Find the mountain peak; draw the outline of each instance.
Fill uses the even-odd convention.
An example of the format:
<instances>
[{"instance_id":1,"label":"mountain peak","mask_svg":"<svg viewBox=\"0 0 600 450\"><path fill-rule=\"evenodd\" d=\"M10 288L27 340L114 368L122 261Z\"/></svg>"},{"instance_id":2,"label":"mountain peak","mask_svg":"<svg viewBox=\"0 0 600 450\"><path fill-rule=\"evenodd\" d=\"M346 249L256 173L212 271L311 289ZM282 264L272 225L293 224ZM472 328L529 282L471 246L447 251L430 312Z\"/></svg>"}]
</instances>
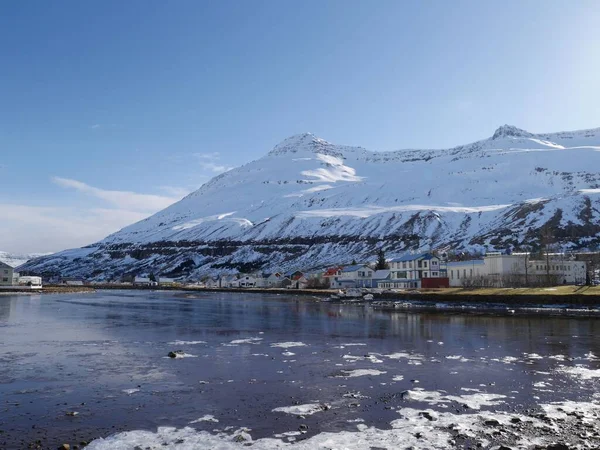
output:
<instances>
[{"instance_id":1,"label":"mountain peak","mask_svg":"<svg viewBox=\"0 0 600 450\"><path fill-rule=\"evenodd\" d=\"M497 139L505 137L531 137L532 134L524 130L519 128L512 125L504 124L506 125L501 126L497 129L491 139Z\"/></svg>"},{"instance_id":2,"label":"mountain peak","mask_svg":"<svg viewBox=\"0 0 600 450\"><path fill-rule=\"evenodd\" d=\"M303 133L294 135L287 138L275 146L269 155L277 155L302 152L311 152L315 153L324 148L331 145L330 143L318 137L311 133Z\"/></svg>"}]
</instances>

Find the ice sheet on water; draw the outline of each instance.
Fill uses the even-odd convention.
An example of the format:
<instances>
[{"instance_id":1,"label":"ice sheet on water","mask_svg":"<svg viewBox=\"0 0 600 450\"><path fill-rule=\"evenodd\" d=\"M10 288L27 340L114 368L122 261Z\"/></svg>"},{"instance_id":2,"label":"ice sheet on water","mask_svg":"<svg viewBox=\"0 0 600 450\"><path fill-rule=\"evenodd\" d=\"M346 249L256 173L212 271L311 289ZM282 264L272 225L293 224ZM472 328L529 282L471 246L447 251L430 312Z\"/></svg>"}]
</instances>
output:
<instances>
[{"instance_id":1,"label":"ice sheet on water","mask_svg":"<svg viewBox=\"0 0 600 450\"><path fill-rule=\"evenodd\" d=\"M434 405L455 402L467 405L469 408L478 410L485 406L496 406L504 403L503 399L507 396L499 394L481 393L467 394L458 396L450 395L437 391L427 391L421 388L416 388L409 391L409 398L413 400L428 403Z\"/></svg>"},{"instance_id":2,"label":"ice sheet on water","mask_svg":"<svg viewBox=\"0 0 600 450\"><path fill-rule=\"evenodd\" d=\"M285 407L279 407L272 410L272 412L282 412L288 414L305 416L306 415L310 415L330 409L327 405L319 403L311 403L309 404L296 405Z\"/></svg>"},{"instance_id":3,"label":"ice sheet on water","mask_svg":"<svg viewBox=\"0 0 600 450\"><path fill-rule=\"evenodd\" d=\"M208 342L199 340L193 341L177 340L175 341L169 342L170 345L194 345L205 344Z\"/></svg>"},{"instance_id":4,"label":"ice sheet on water","mask_svg":"<svg viewBox=\"0 0 600 450\"><path fill-rule=\"evenodd\" d=\"M249 337L251 338L233 340L229 343L232 344L258 344L261 340L262 342L263 338L255 337Z\"/></svg>"},{"instance_id":5,"label":"ice sheet on water","mask_svg":"<svg viewBox=\"0 0 600 450\"><path fill-rule=\"evenodd\" d=\"M579 378L581 380L590 380L596 378L600 378L600 369L590 369L580 365L572 367L564 366L559 367L556 371L570 375L575 378Z\"/></svg>"},{"instance_id":6,"label":"ice sheet on water","mask_svg":"<svg viewBox=\"0 0 600 450\"><path fill-rule=\"evenodd\" d=\"M338 375L338 377L348 377L350 378L364 376L374 376L381 375L386 373L388 372L378 370L370 369L356 369L354 370L342 370L343 374L342 375Z\"/></svg>"},{"instance_id":7,"label":"ice sheet on water","mask_svg":"<svg viewBox=\"0 0 600 450\"><path fill-rule=\"evenodd\" d=\"M125 389L121 391L127 394L130 395L131 395L135 393L140 391L140 389L138 388L132 388L130 389Z\"/></svg>"},{"instance_id":8,"label":"ice sheet on water","mask_svg":"<svg viewBox=\"0 0 600 450\"><path fill-rule=\"evenodd\" d=\"M281 342L279 343L273 343L272 342L271 347L280 348L286 348L299 347L308 346L304 343L300 342Z\"/></svg>"},{"instance_id":9,"label":"ice sheet on water","mask_svg":"<svg viewBox=\"0 0 600 450\"><path fill-rule=\"evenodd\" d=\"M188 423L193 424L203 422L212 422L216 423L220 421L217 419L212 415L205 415Z\"/></svg>"}]
</instances>

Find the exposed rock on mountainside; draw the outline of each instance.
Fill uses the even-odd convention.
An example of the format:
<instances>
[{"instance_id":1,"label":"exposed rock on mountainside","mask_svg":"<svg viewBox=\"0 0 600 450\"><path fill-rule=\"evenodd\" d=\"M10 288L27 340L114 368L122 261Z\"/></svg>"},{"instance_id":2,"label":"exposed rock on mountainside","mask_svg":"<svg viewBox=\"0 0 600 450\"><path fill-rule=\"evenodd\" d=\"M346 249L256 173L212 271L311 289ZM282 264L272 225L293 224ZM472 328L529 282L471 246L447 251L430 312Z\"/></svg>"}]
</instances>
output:
<instances>
[{"instance_id":1,"label":"exposed rock on mountainside","mask_svg":"<svg viewBox=\"0 0 600 450\"><path fill-rule=\"evenodd\" d=\"M86 248L65 251L26 263L25 269L41 273L85 276L99 279L116 277L122 274L156 272L166 275L195 277L214 272L302 268L306 269L374 257L377 248L384 247L388 256L423 247L463 249L500 249L538 244L542 227L550 227L554 238L570 249L596 248L600 243L600 129L544 134L533 134L505 124L491 138L446 150L406 150L391 152L373 152L357 147L335 145L307 133L287 138L264 157L218 176L177 203Z\"/></svg>"}]
</instances>

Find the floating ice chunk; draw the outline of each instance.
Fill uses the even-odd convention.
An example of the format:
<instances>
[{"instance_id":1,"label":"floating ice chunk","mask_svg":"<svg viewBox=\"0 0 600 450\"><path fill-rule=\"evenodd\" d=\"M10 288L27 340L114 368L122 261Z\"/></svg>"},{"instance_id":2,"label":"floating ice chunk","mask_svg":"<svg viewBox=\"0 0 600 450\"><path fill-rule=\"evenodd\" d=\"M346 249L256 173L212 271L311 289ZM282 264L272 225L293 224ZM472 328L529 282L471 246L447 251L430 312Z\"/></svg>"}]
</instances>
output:
<instances>
[{"instance_id":1,"label":"floating ice chunk","mask_svg":"<svg viewBox=\"0 0 600 450\"><path fill-rule=\"evenodd\" d=\"M285 348L299 347L308 346L304 343L300 342L282 342L280 343L272 343L270 347Z\"/></svg>"},{"instance_id":2,"label":"floating ice chunk","mask_svg":"<svg viewBox=\"0 0 600 450\"><path fill-rule=\"evenodd\" d=\"M600 378L600 369L590 369L580 365L574 366L576 367L571 367L563 366L557 369L558 372L564 373L572 376L581 380L590 380L596 378Z\"/></svg>"},{"instance_id":3,"label":"floating ice chunk","mask_svg":"<svg viewBox=\"0 0 600 450\"><path fill-rule=\"evenodd\" d=\"M295 354L295 353L288 351L284 352L281 354L284 356L294 356Z\"/></svg>"},{"instance_id":4,"label":"floating ice chunk","mask_svg":"<svg viewBox=\"0 0 600 450\"><path fill-rule=\"evenodd\" d=\"M205 415L203 416L188 423L190 423L191 424L203 422L214 422L216 423L220 421L217 419L212 415Z\"/></svg>"},{"instance_id":5,"label":"floating ice chunk","mask_svg":"<svg viewBox=\"0 0 600 450\"><path fill-rule=\"evenodd\" d=\"M192 345L205 344L208 342L199 340L195 341L176 340L176 341L169 342L170 345L176 345L174 346L183 345Z\"/></svg>"},{"instance_id":6,"label":"floating ice chunk","mask_svg":"<svg viewBox=\"0 0 600 450\"><path fill-rule=\"evenodd\" d=\"M327 410L329 407L328 405L319 403L313 403L309 404L297 405L285 407L279 407L272 410L272 412L282 412L288 414L305 416L306 415L310 415Z\"/></svg>"},{"instance_id":7,"label":"floating ice chunk","mask_svg":"<svg viewBox=\"0 0 600 450\"><path fill-rule=\"evenodd\" d=\"M402 381L404 378L405 377L401 375L397 375L392 378L393 381Z\"/></svg>"},{"instance_id":8,"label":"floating ice chunk","mask_svg":"<svg viewBox=\"0 0 600 450\"><path fill-rule=\"evenodd\" d=\"M125 389L121 391L125 393L131 395L135 393L140 391L140 389L138 388L133 388L131 389Z\"/></svg>"},{"instance_id":9,"label":"floating ice chunk","mask_svg":"<svg viewBox=\"0 0 600 450\"><path fill-rule=\"evenodd\" d=\"M263 338L253 337L250 338L233 340L229 343L232 344L258 344L261 340L262 342Z\"/></svg>"},{"instance_id":10,"label":"floating ice chunk","mask_svg":"<svg viewBox=\"0 0 600 450\"><path fill-rule=\"evenodd\" d=\"M346 374L344 375L340 375L337 377L351 377L370 376L374 376L381 375L386 373L388 372L371 369L357 369L355 370L342 370L342 372Z\"/></svg>"}]
</instances>

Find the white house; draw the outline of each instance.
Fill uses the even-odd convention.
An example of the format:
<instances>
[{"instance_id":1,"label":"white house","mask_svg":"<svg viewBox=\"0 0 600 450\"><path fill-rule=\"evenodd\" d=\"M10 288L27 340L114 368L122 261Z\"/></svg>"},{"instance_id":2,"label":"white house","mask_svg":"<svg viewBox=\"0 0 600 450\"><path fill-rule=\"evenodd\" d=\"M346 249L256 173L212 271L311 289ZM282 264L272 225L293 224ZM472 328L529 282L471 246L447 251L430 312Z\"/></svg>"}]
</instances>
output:
<instances>
[{"instance_id":1,"label":"white house","mask_svg":"<svg viewBox=\"0 0 600 450\"><path fill-rule=\"evenodd\" d=\"M440 280L430 280L433 279L445 279L447 276L445 261L430 253L423 253L419 254L406 254L398 258L391 259L388 263L390 272L390 283L394 283L393 287L400 288L412 288L431 287L427 285L437 285L443 284Z\"/></svg>"},{"instance_id":2,"label":"white house","mask_svg":"<svg viewBox=\"0 0 600 450\"><path fill-rule=\"evenodd\" d=\"M210 288L212 289L220 287L220 282L219 278L215 278L211 277L205 281L205 286L206 288Z\"/></svg>"},{"instance_id":3,"label":"white house","mask_svg":"<svg viewBox=\"0 0 600 450\"><path fill-rule=\"evenodd\" d=\"M330 288L351 288L362 287L366 284L370 285L374 270L367 266L358 264L339 268L331 275L326 274L330 280Z\"/></svg>"},{"instance_id":4,"label":"white house","mask_svg":"<svg viewBox=\"0 0 600 450\"><path fill-rule=\"evenodd\" d=\"M13 282L14 268L6 263L0 262L0 286L12 286Z\"/></svg>"},{"instance_id":5,"label":"white house","mask_svg":"<svg viewBox=\"0 0 600 450\"><path fill-rule=\"evenodd\" d=\"M220 277L219 281L220 281L219 287L224 288L240 287L239 286L239 284L238 279L236 275L225 275Z\"/></svg>"},{"instance_id":6,"label":"white house","mask_svg":"<svg viewBox=\"0 0 600 450\"><path fill-rule=\"evenodd\" d=\"M141 277L137 276L134 278L133 285L136 286L156 286L158 283L155 281L151 281L149 277Z\"/></svg>"},{"instance_id":7,"label":"white house","mask_svg":"<svg viewBox=\"0 0 600 450\"><path fill-rule=\"evenodd\" d=\"M268 288L277 288L281 287L281 283L284 277L282 273L278 272L268 273L263 274L261 278L257 279L257 287Z\"/></svg>"},{"instance_id":8,"label":"white house","mask_svg":"<svg viewBox=\"0 0 600 450\"><path fill-rule=\"evenodd\" d=\"M237 281L237 287L244 288L256 287L257 282L257 278L253 276L249 275L241 275L239 279Z\"/></svg>"},{"instance_id":9,"label":"white house","mask_svg":"<svg viewBox=\"0 0 600 450\"><path fill-rule=\"evenodd\" d=\"M20 286L28 286L32 288L33 289L38 289L42 288L42 278L38 276L18 276L16 277L17 281L15 284L17 284Z\"/></svg>"},{"instance_id":10,"label":"white house","mask_svg":"<svg viewBox=\"0 0 600 450\"><path fill-rule=\"evenodd\" d=\"M161 276L159 277L158 278L158 284L161 286L172 286L178 282L173 278L170 278Z\"/></svg>"}]
</instances>

